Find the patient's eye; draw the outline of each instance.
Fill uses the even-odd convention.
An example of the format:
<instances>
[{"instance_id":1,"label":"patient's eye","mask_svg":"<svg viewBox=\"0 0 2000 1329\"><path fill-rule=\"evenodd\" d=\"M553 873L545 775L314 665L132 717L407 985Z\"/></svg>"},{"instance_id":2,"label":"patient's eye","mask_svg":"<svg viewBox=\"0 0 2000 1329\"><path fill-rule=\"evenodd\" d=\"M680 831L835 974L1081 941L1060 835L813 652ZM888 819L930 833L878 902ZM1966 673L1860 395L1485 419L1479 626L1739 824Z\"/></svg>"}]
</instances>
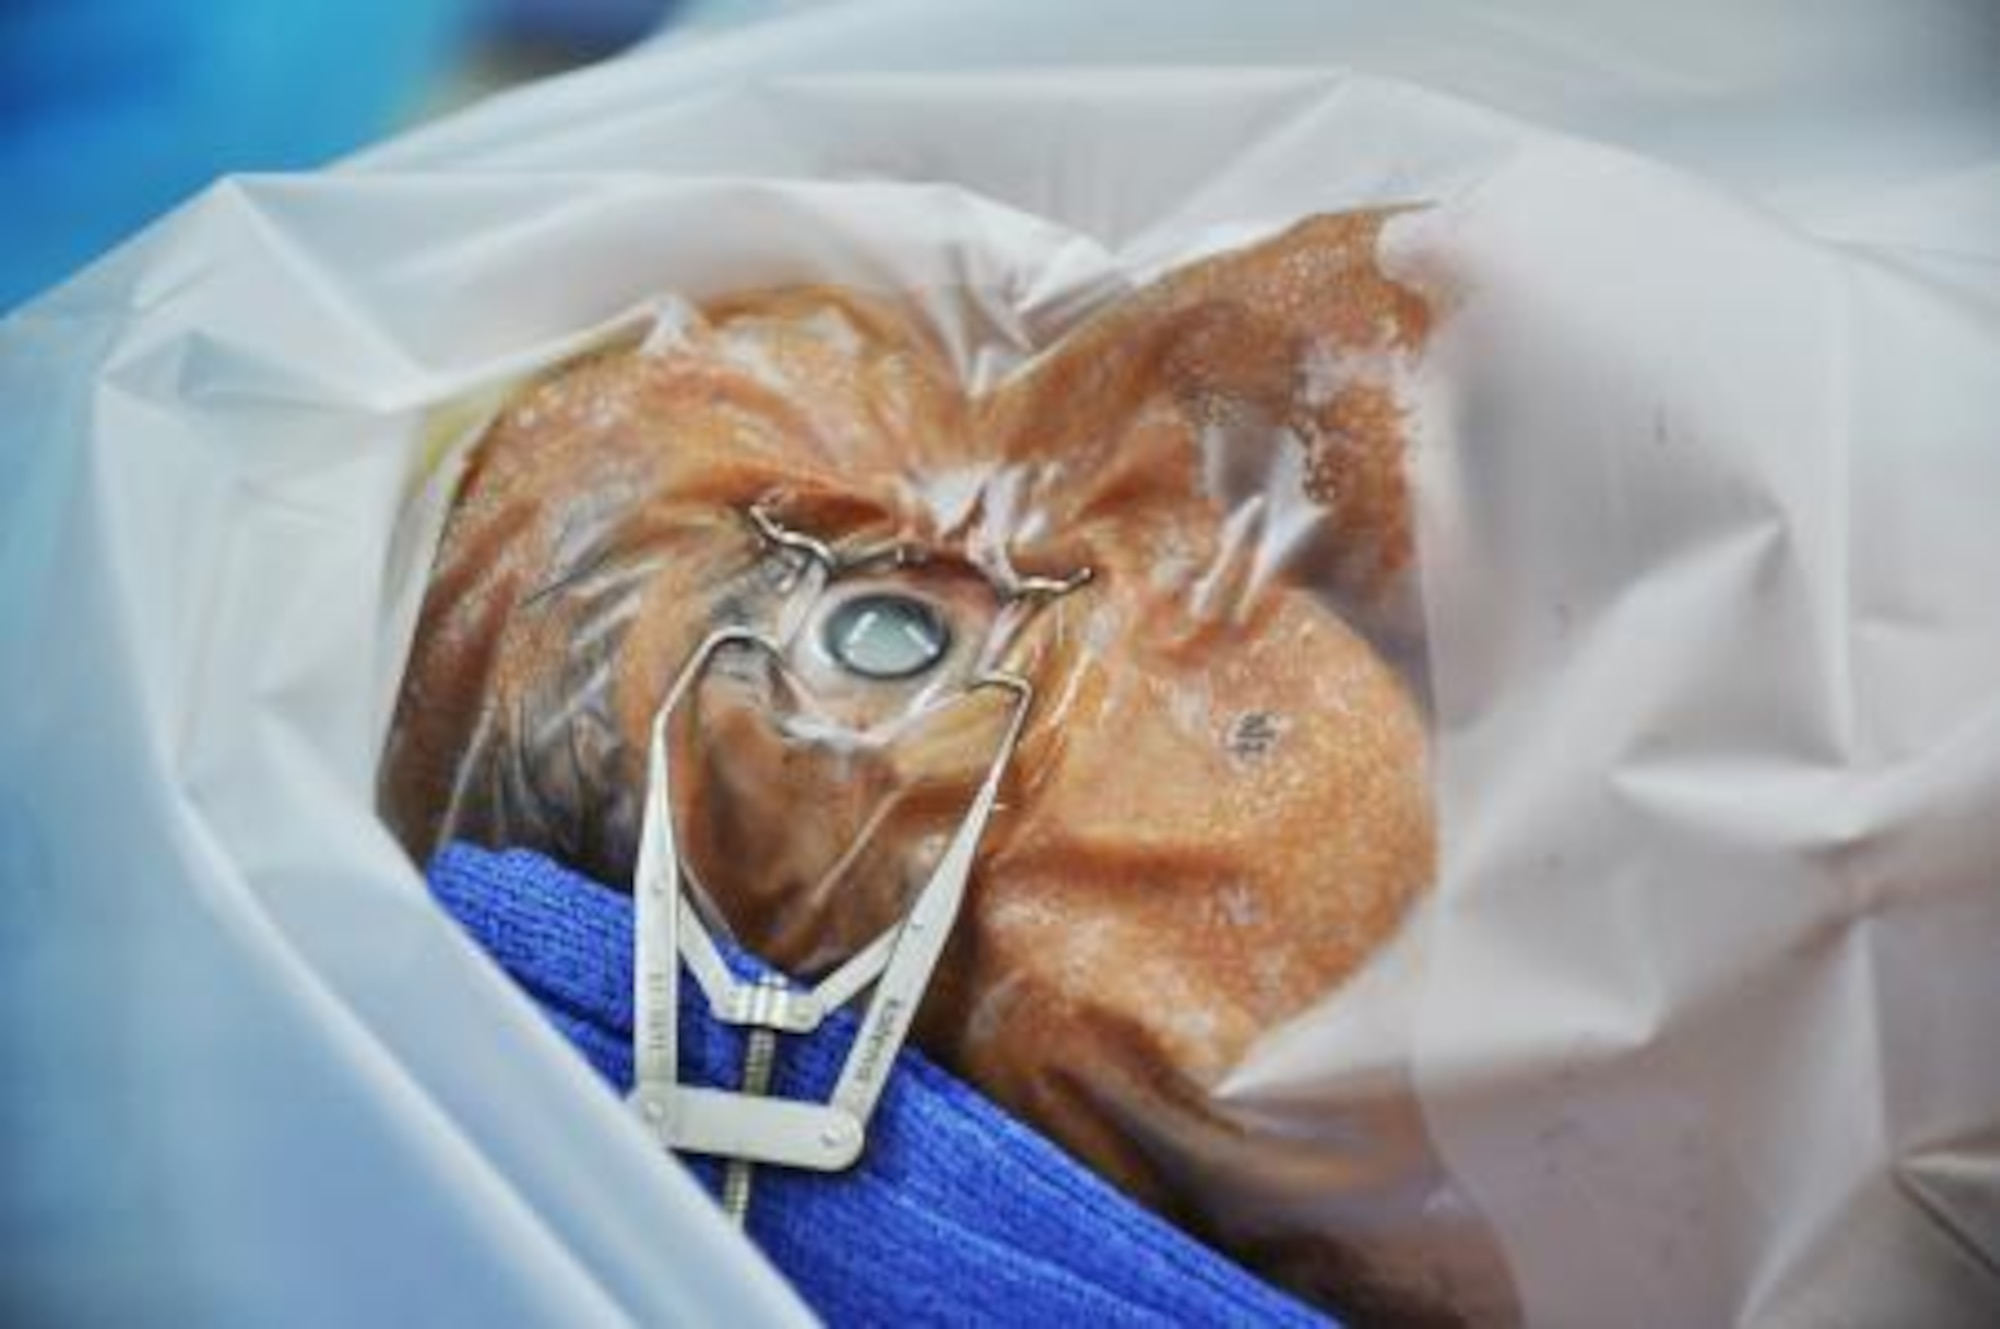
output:
<instances>
[{"instance_id":1,"label":"patient's eye","mask_svg":"<svg viewBox=\"0 0 2000 1329\"><path fill-rule=\"evenodd\" d=\"M927 601L897 593L872 593L847 600L825 619L821 632L822 644L832 660L845 670L864 679L901 680L915 677L935 667L948 654L952 633L942 614Z\"/></svg>"}]
</instances>

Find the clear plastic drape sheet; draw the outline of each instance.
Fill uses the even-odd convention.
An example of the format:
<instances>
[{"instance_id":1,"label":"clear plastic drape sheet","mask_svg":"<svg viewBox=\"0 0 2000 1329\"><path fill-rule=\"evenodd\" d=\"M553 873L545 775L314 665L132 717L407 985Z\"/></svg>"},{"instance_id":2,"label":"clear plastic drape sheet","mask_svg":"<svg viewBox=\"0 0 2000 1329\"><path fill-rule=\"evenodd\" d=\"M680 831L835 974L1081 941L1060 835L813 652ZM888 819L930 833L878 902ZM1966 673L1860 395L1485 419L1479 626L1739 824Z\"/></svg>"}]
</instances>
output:
<instances>
[{"instance_id":1,"label":"clear plastic drape sheet","mask_svg":"<svg viewBox=\"0 0 2000 1329\"><path fill-rule=\"evenodd\" d=\"M499 100L323 176L230 181L1 327L0 844L6 1298L32 1309L208 1321L786 1322L806 1313L429 902L373 810L376 768L437 529L420 482L453 418L520 375L651 316L656 303L808 278L897 291L974 290L1028 342L1135 280L1321 211L1413 201L1383 251L1444 313L1410 389L1442 857L1431 905L1379 964L1255 1048L1222 1092L1295 1130L1365 1136L1386 1105L1415 1105L1446 1203L1486 1215L1530 1323L1978 1323L2000 1298L2000 1059L1983 1013L2000 1008L2000 614L2000 92L1992 16L1977 4L1737 6L1672 18L1648 8L1531 19L1441 3L1408 6L1239 5L1159 17L1156 5L857 6L676 45Z\"/></svg>"}]
</instances>

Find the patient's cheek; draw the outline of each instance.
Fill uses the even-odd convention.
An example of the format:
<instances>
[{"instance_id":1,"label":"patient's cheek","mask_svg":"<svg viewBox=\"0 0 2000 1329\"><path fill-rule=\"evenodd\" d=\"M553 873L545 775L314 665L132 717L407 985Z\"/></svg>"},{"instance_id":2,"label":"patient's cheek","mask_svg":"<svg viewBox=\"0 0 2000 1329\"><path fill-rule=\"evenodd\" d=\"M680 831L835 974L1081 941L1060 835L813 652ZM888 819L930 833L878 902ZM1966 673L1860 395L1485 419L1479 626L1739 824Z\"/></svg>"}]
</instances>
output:
<instances>
[{"instance_id":1,"label":"patient's cheek","mask_svg":"<svg viewBox=\"0 0 2000 1329\"><path fill-rule=\"evenodd\" d=\"M1036 1076L1062 1074L1067 1047L1040 1026L1063 1025L1103 1053L1137 1057L1193 1084L1210 1085L1237 1062L1252 1041L1329 991L1369 958L1431 878L1431 823L1420 718L1398 680L1365 645L1304 595L1276 604L1256 635L1218 650L1150 634L1136 621L1076 664L1052 732L1025 752L1027 791L997 826L969 909L963 1057L1028 1092Z\"/></svg>"},{"instance_id":2,"label":"patient's cheek","mask_svg":"<svg viewBox=\"0 0 2000 1329\"><path fill-rule=\"evenodd\" d=\"M1209 1085L1225 1073L1260 1030L1255 1012L1236 999L1215 964L1199 962L1197 934L1209 913L1201 896L1181 883L1162 883L1190 924L1163 935L1164 910L1096 908L1074 883L1042 879L1024 883L982 911L977 924L992 982L975 996L965 1031L967 1055L989 1062L1011 1060L1032 1071L1059 1065L1045 1020L1071 1025L1085 1038L1114 1042L1196 1085Z\"/></svg>"}]
</instances>

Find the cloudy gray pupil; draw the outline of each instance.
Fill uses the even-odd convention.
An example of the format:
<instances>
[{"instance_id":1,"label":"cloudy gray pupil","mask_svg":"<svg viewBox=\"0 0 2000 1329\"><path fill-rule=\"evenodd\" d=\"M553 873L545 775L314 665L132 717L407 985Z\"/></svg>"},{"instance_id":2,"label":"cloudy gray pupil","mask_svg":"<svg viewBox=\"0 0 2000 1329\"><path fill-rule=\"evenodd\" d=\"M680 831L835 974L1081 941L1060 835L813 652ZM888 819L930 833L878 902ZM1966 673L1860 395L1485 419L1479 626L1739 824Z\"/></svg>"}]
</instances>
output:
<instances>
[{"instance_id":1,"label":"cloudy gray pupil","mask_svg":"<svg viewBox=\"0 0 2000 1329\"><path fill-rule=\"evenodd\" d=\"M949 646L949 632L939 614L925 602L897 595L874 595L856 598L840 606L829 620L824 634L828 651L839 664L857 674L872 678L893 679L909 677L929 669L941 659Z\"/></svg>"}]
</instances>

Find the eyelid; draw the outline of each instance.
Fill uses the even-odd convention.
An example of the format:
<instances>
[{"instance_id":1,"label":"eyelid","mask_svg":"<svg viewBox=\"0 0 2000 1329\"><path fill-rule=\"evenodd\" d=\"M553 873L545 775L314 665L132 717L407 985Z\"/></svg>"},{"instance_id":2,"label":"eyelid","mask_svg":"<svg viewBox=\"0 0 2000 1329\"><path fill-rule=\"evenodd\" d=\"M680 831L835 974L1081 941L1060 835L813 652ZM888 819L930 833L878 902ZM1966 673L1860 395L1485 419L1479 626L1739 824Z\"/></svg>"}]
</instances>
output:
<instances>
[{"instance_id":1,"label":"eyelid","mask_svg":"<svg viewBox=\"0 0 2000 1329\"><path fill-rule=\"evenodd\" d=\"M931 560L930 552L920 545L899 541L886 541L843 552L824 539L782 524L762 501L749 505L745 514L756 533L769 544L805 554L826 569L831 578L885 566L896 569L919 566ZM1060 577L1017 574L1007 567L997 579L989 568L979 568L1003 605L1030 599L1045 601L1058 599L1084 587L1094 579L1095 569L1085 564Z\"/></svg>"}]
</instances>

